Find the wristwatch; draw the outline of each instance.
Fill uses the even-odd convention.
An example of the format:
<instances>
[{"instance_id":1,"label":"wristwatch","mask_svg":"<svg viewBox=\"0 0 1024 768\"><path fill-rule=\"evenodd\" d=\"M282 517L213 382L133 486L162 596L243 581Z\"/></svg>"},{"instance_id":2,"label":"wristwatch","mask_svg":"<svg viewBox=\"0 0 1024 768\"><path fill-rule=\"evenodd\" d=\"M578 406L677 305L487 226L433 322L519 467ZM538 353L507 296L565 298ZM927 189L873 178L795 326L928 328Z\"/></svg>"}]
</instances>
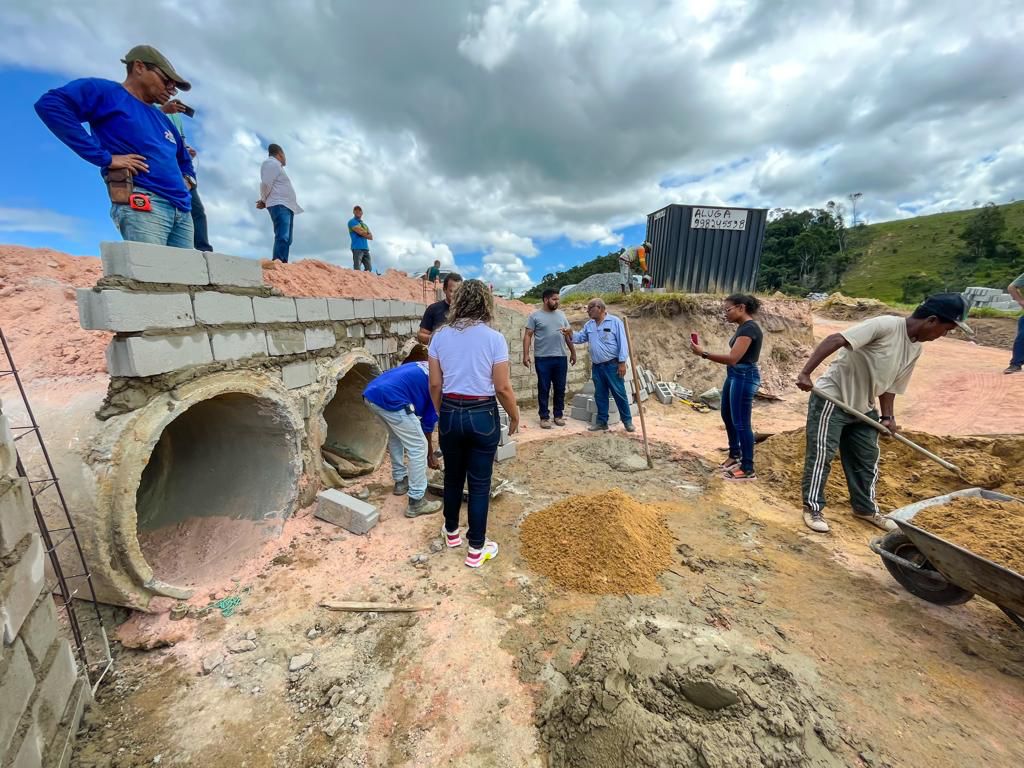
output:
<instances>
[{"instance_id":1,"label":"wristwatch","mask_svg":"<svg viewBox=\"0 0 1024 768\"><path fill-rule=\"evenodd\" d=\"M708 359L709 357L709 353L705 351L701 353L701 357L704 359Z\"/></svg>"}]
</instances>

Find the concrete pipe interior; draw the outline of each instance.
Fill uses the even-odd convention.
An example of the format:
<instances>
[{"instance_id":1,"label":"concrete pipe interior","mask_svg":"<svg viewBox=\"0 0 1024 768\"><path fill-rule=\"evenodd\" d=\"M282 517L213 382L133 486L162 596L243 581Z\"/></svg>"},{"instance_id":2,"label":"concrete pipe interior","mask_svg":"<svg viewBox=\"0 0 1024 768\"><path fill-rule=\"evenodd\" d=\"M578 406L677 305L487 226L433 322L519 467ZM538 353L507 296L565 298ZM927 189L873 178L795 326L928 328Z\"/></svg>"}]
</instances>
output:
<instances>
[{"instance_id":1,"label":"concrete pipe interior","mask_svg":"<svg viewBox=\"0 0 1024 768\"><path fill-rule=\"evenodd\" d=\"M184 586L203 584L234 575L244 562L258 552L267 538L278 535L296 492L297 475L293 454L294 430L271 401L243 393L226 393L195 403L165 427L142 474L136 498L138 539L143 554L157 580Z\"/></svg>"},{"instance_id":2,"label":"concrete pipe interior","mask_svg":"<svg viewBox=\"0 0 1024 768\"><path fill-rule=\"evenodd\" d=\"M342 472L343 476L356 476L373 471L380 463L388 438L386 427L364 403L362 393L368 383L380 373L377 365L366 362L357 362L338 378L336 392L324 407L323 414L326 430L322 447L325 459L337 466L337 456L354 465Z\"/></svg>"}]
</instances>

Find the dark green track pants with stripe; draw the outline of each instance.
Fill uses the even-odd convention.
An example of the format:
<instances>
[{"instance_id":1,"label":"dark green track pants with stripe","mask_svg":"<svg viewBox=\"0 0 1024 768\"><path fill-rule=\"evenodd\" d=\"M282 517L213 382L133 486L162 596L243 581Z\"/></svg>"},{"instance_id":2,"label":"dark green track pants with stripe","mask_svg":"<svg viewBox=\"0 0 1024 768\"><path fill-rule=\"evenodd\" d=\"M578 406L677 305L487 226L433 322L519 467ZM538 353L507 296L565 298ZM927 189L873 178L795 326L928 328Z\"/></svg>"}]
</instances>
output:
<instances>
[{"instance_id":1,"label":"dark green track pants with stripe","mask_svg":"<svg viewBox=\"0 0 1024 768\"><path fill-rule=\"evenodd\" d=\"M818 513L824 509L826 502L824 493L835 454L839 452L849 491L853 510L857 514L868 515L879 511L875 499L875 490L878 477L879 447L879 432L851 416L818 395L812 394L809 401L806 429L806 448L802 487L803 505ZM878 412L874 409L865 414L873 419L878 420Z\"/></svg>"}]
</instances>

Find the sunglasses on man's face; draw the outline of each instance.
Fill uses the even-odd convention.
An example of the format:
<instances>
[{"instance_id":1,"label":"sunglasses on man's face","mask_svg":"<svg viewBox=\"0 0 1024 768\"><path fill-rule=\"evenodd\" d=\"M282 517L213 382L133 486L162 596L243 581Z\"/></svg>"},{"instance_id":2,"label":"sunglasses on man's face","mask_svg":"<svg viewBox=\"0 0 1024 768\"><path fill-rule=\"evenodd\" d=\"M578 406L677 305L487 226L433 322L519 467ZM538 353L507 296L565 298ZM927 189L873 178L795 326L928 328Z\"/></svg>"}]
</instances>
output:
<instances>
[{"instance_id":1,"label":"sunglasses on man's face","mask_svg":"<svg viewBox=\"0 0 1024 768\"><path fill-rule=\"evenodd\" d=\"M164 73L160 68L155 65L149 64L145 64L145 66L148 71L155 72L161 80L165 88L169 90L176 90L177 84Z\"/></svg>"}]
</instances>

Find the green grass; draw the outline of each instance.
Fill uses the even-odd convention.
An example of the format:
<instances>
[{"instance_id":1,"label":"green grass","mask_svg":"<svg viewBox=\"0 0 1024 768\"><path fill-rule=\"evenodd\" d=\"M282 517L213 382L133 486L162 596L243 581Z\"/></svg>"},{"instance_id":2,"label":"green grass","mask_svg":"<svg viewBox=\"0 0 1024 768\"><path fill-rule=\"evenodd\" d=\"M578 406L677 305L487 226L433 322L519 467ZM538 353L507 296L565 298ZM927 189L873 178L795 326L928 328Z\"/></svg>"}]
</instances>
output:
<instances>
[{"instance_id":1,"label":"green grass","mask_svg":"<svg viewBox=\"0 0 1024 768\"><path fill-rule=\"evenodd\" d=\"M840 290L848 296L876 298L886 302L894 302L902 298L902 281L906 276L919 273L936 274L953 270L956 254L965 248L958 235L976 210L964 210L871 225L850 231L851 245L854 261L841 280ZM1001 206L1006 222L1005 238L1024 246L1024 201ZM973 284L987 285L991 275L975 274ZM962 291L967 285L947 285L948 290Z\"/></svg>"},{"instance_id":2,"label":"green grass","mask_svg":"<svg viewBox=\"0 0 1024 768\"><path fill-rule=\"evenodd\" d=\"M976 307L970 310L969 316L983 318L1017 318L1020 314L1021 310L999 310L988 307Z\"/></svg>"}]
</instances>

